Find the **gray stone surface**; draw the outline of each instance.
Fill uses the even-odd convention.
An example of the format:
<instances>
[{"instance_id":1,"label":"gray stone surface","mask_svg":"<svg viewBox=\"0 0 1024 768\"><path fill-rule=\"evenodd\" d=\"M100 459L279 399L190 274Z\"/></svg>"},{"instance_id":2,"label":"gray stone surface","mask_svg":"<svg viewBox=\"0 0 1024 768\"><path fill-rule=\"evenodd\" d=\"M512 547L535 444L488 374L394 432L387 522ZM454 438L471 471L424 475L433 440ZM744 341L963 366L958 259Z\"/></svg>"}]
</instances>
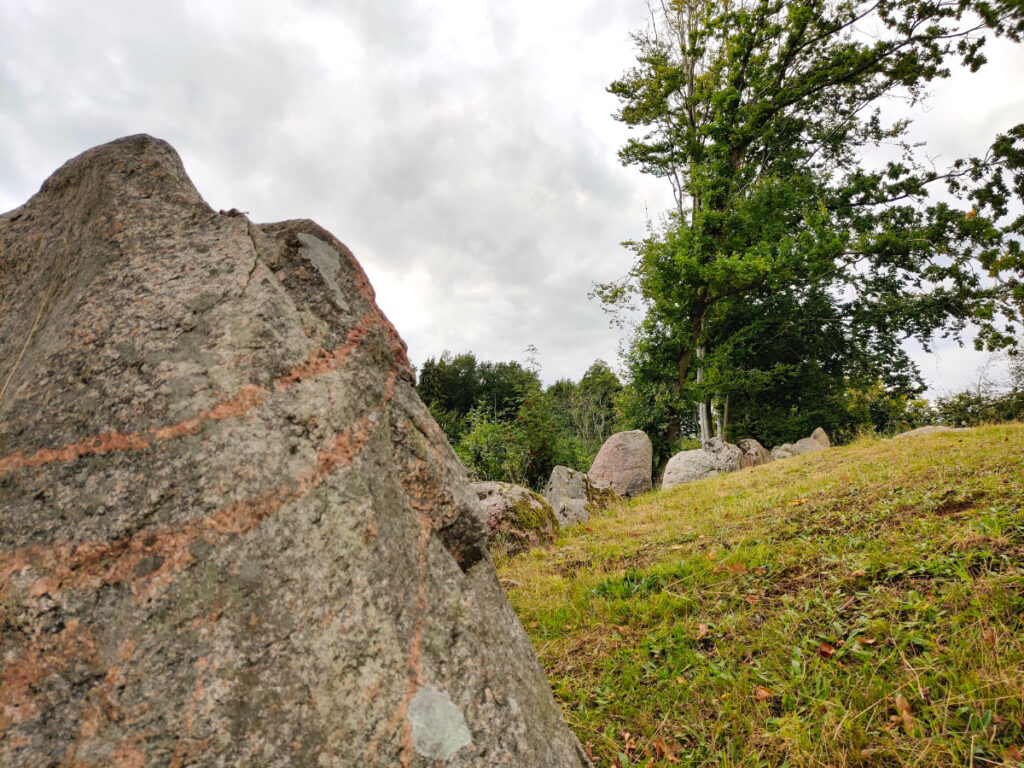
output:
<instances>
[{"instance_id":1,"label":"gray stone surface","mask_svg":"<svg viewBox=\"0 0 1024 768\"><path fill-rule=\"evenodd\" d=\"M240 215L218 215L201 199L169 144L137 135L89 151L63 165L27 204L0 216L0 389L0 604L3 632L0 764L12 766L583 766L587 762L557 709L530 643L497 582L472 491L445 438L417 397L403 343L377 307L366 276L346 247L310 220L256 226Z\"/></svg>"},{"instance_id":2,"label":"gray stone surface","mask_svg":"<svg viewBox=\"0 0 1024 768\"><path fill-rule=\"evenodd\" d=\"M829 448L831 444L828 435L821 427L815 429L811 436L798 440L792 447L793 453L797 455L821 451Z\"/></svg>"},{"instance_id":3,"label":"gray stone surface","mask_svg":"<svg viewBox=\"0 0 1024 768\"><path fill-rule=\"evenodd\" d=\"M479 501L478 508L479 514L489 533L489 542L492 549L510 554L514 554L550 542L559 529L559 523L550 503L546 499L527 488L516 484L493 481L471 483Z\"/></svg>"},{"instance_id":4,"label":"gray stone surface","mask_svg":"<svg viewBox=\"0 0 1024 768\"><path fill-rule=\"evenodd\" d=\"M773 460L779 460L789 458L797 455L793 444L786 443L781 445L773 447L770 452L770 454Z\"/></svg>"},{"instance_id":5,"label":"gray stone surface","mask_svg":"<svg viewBox=\"0 0 1024 768\"><path fill-rule=\"evenodd\" d=\"M829 437L825 431L819 427L814 430L810 436L799 440L794 444L789 443L774 447L770 453L772 458L776 460L788 458L799 455L821 451L831 447L831 443Z\"/></svg>"},{"instance_id":6,"label":"gray stone surface","mask_svg":"<svg viewBox=\"0 0 1024 768\"><path fill-rule=\"evenodd\" d=\"M724 440L716 437L704 444L703 450L712 454L715 458L721 472L730 472L739 469L742 463L742 458L743 454L741 450L738 446L728 443Z\"/></svg>"},{"instance_id":7,"label":"gray stone surface","mask_svg":"<svg viewBox=\"0 0 1024 768\"><path fill-rule=\"evenodd\" d=\"M668 460L662 482L662 489L669 489L676 486L719 474L718 464L714 455L702 449L694 449L675 454Z\"/></svg>"},{"instance_id":8,"label":"gray stone surface","mask_svg":"<svg viewBox=\"0 0 1024 768\"><path fill-rule=\"evenodd\" d=\"M551 505L561 527L568 527L587 520L596 511L615 501L617 496L612 489L598 489L593 487L587 474L564 466L555 466L542 494Z\"/></svg>"},{"instance_id":9,"label":"gray stone surface","mask_svg":"<svg viewBox=\"0 0 1024 768\"><path fill-rule=\"evenodd\" d=\"M633 430L614 434L603 444L588 473L591 483L598 488L611 488L620 496L626 498L650 491L652 487L652 472L653 448L649 437L641 430Z\"/></svg>"},{"instance_id":10,"label":"gray stone surface","mask_svg":"<svg viewBox=\"0 0 1024 768\"><path fill-rule=\"evenodd\" d=\"M760 442L755 439L749 438L738 440L736 446L741 452L740 467L749 467L758 466L773 461L771 454Z\"/></svg>"},{"instance_id":11,"label":"gray stone surface","mask_svg":"<svg viewBox=\"0 0 1024 768\"><path fill-rule=\"evenodd\" d=\"M964 429L941 425L929 425L904 432L893 436L893 439L903 439L929 435L933 434L962 431Z\"/></svg>"},{"instance_id":12,"label":"gray stone surface","mask_svg":"<svg viewBox=\"0 0 1024 768\"><path fill-rule=\"evenodd\" d=\"M667 489L686 483L739 469L741 465L742 453L739 448L715 437L702 448L677 453L667 463L661 487Z\"/></svg>"}]
</instances>

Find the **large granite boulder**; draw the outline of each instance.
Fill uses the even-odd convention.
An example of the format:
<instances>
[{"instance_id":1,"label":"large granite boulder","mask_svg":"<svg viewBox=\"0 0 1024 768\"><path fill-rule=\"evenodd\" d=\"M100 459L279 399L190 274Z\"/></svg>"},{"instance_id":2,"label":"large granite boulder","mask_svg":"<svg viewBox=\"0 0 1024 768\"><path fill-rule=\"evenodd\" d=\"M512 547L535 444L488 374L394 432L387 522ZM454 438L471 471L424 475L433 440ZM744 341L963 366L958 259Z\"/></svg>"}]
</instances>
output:
<instances>
[{"instance_id":1,"label":"large granite boulder","mask_svg":"<svg viewBox=\"0 0 1024 768\"><path fill-rule=\"evenodd\" d=\"M631 497L650 491L652 487L652 474L653 448L649 437L641 430L633 430L614 434L604 442L588 473L591 483L598 488L611 488L621 497Z\"/></svg>"},{"instance_id":2,"label":"large granite boulder","mask_svg":"<svg viewBox=\"0 0 1024 768\"><path fill-rule=\"evenodd\" d=\"M662 488L667 489L697 480L740 469L743 453L737 446L730 444L719 438L714 438L705 444L702 448L680 452L671 457L666 467L662 482Z\"/></svg>"},{"instance_id":3,"label":"large granite boulder","mask_svg":"<svg viewBox=\"0 0 1024 768\"><path fill-rule=\"evenodd\" d=\"M531 645L494 575L473 493L443 435L417 397L402 341L377 307L366 276L344 244L309 220L257 226L235 211L219 215L201 199L169 144L137 135L88 151L60 168L27 204L0 216L0 610L2 620L0 764L12 766L380 766L585 765L578 742L562 721Z\"/></svg>"},{"instance_id":4,"label":"large granite boulder","mask_svg":"<svg viewBox=\"0 0 1024 768\"><path fill-rule=\"evenodd\" d=\"M744 468L758 466L773 461L771 454L757 439L747 438L737 441L736 446L741 451L740 466Z\"/></svg>"},{"instance_id":5,"label":"large granite boulder","mask_svg":"<svg viewBox=\"0 0 1024 768\"><path fill-rule=\"evenodd\" d=\"M551 542L559 528L559 523L551 504L543 497L520 485L495 481L473 482L472 487L479 500L479 512L489 531L489 543L493 549L509 554L513 554Z\"/></svg>"},{"instance_id":6,"label":"large granite boulder","mask_svg":"<svg viewBox=\"0 0 1024 768\"><path fill-rule=\"evenodd\" d=\"M599 489L592 484L587 474L564 466L555 466L542 494L550 503L561 527L568 527L587 520L595 512L614 502L619 496L610 488Z\"/></svg>"}]
</instances>

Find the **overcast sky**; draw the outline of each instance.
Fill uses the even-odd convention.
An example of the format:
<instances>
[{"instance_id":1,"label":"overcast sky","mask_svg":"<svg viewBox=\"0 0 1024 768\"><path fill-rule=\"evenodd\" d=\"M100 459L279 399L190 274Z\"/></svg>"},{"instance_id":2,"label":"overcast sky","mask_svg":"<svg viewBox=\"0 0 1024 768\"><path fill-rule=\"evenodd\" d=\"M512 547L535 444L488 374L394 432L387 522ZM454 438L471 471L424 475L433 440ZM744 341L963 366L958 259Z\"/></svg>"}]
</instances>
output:
<instances>
[{"instance_id":1,"label":"overcast sky","mask_svg":"<svg viewBox=\"0 0 1024 768\"><path fill-rule=\"evenodd\" d=\"M537 345L544 381L580 376L596 357L616 365L619 336L588 292L594 282L620 277L631 262L620 241L644 236L646 220L672 205L668 186L618 165L615 152L628 133L610 117L618 104L604 89L633 62L629 31L645 23L643 0L405 0L153 2L98 0L0 0L0 211L20 206L61 163L84 150L123 135L145 132L167 140L177 149L200 192L216 208L240 208L258 222L304 217L315 219L349 245L369 273L383 308L402 333L416 365L448 348L492 360L523 359L526 345ZM918 113L914 132L941 158L983 152L994 134L1024 120L1024 50L1004 43L991 49L989 67L936 86L929 109ZM933 389L949 390L973 378L980 360L972 353L944 344L936 355L914 354Z\"/></svg>"}]
</instances>

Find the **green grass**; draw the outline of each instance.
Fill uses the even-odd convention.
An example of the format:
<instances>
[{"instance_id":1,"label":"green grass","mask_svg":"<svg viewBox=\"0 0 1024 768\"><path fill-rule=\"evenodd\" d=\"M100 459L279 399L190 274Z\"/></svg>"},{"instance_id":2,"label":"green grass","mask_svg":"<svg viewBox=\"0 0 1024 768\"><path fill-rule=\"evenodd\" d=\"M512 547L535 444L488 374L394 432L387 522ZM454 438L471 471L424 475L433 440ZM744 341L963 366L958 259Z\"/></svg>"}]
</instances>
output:
<instances>
[{"instance_id":1,"label":"green grass","mask_svg":"<svg viewBox=\"0 0 1024 768\"><path fill-rule=\"evenodd\" d=\"M1024 750L1024 424L1011 424L899 441L871 440L709 479L621 504L562 534L552 547L499 561L499 574L532 640L567 720L599 766L1015 766Z\"/></svg>"}]
</instances>

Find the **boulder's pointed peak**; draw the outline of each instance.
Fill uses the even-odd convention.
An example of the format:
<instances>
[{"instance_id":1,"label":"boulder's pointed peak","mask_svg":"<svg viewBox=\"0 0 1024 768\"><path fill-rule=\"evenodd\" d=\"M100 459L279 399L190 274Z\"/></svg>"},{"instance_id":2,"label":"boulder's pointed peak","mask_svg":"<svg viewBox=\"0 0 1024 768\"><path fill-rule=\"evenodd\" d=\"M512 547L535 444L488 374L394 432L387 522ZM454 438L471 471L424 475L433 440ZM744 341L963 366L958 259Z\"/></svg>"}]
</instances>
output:
<instances>
[{"instance_id":1,"label":"boulder's pointed peak","mask_svg":"<svg viewBox=\"0 0 1024 768\"><path fill-rule=\"evenodd\" d=\"M83 190L97 192L104 188L119 192L131 192L143 197L159 194L171 195L190 203L203 201L188 175L178 153L168 142L146 134L137 134L118 139L92 148L67 161L44 182L40 190L40 195L61 196Z\"/></svg>"}]
</instances>

